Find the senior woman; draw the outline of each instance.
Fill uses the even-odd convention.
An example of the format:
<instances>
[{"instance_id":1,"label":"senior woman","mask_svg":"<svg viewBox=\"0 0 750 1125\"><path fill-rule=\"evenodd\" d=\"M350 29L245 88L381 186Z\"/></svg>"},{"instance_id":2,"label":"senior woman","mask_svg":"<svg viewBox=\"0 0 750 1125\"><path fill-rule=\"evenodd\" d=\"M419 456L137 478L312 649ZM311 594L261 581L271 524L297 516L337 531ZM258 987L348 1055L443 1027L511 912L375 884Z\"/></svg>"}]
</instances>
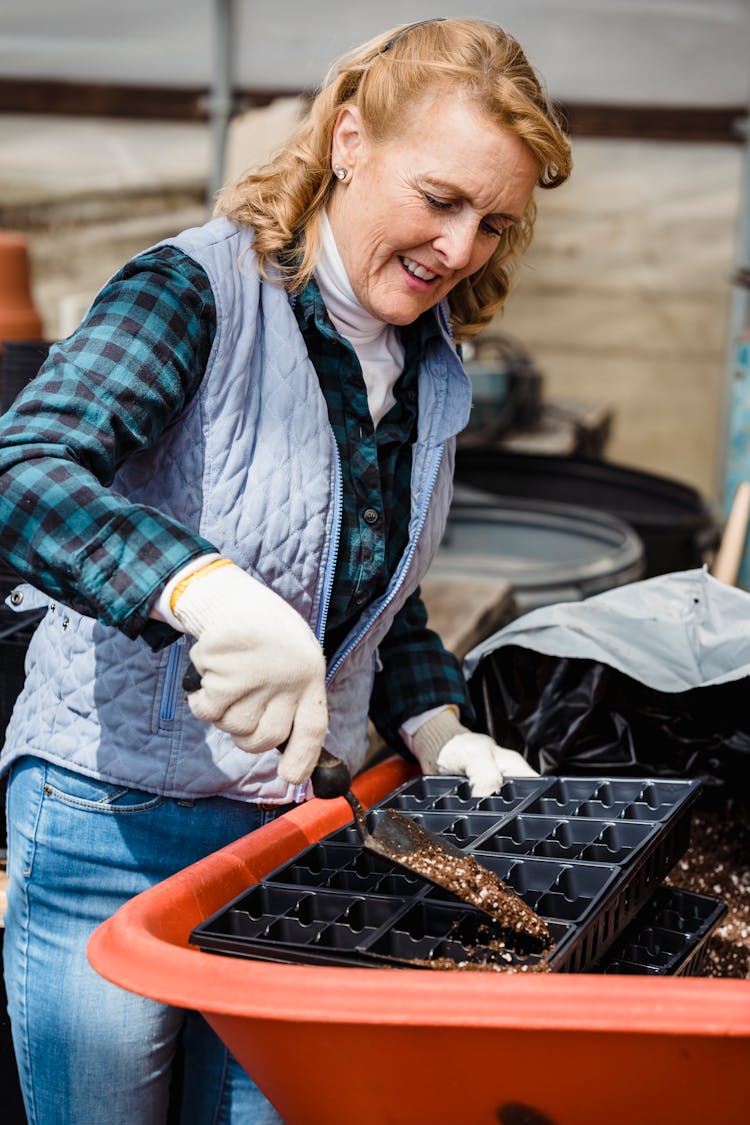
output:
<instances>
[{"instance_id":1,"label":"senior woman","mask_svg":"<svg viewBox=\"0 0 750 1125\"><path fill-rule=\"evenodd\" d=\"M357 771L366 753L368 712L389 743L408 746L424 770L466 774L477 792L491 792L507 773L531 772L523 759L476 732L460 669L428 627L418 588L443 533L451 492L454 436L467 422L471 390L454 345L481 330L506 299L511 263L531 240L535 188L557 186L569 172L569 147L557 120L518 44L501 29L474 20L432 20L382 34L340 61L296 135L268 165L224 191L214 220L136 256L103 288L77 333L53 348L45 367L0 422L0 519L3 558L28 580L21 603L48 607L29 648L26 683L8 730L2 766L9 771L9 887L5 945L6 990L29 1123L164 1122L172 1061L180 1039L186 1056L182 1122L276 1122L278 1116L199 1016L130 995L97 977L84 960L89 933L127 898L263 823L307 795L306 784L323 744ZM187 699L179 685L191 657L202 679Z\"/></svg>"}]
</instances>

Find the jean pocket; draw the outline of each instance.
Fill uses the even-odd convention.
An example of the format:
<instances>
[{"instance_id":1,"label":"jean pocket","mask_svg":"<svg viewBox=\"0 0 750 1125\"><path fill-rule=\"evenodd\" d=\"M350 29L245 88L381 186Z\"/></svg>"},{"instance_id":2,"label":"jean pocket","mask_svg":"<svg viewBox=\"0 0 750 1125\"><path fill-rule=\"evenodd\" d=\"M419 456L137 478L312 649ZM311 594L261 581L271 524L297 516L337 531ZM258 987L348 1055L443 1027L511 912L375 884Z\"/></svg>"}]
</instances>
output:
<instances>
[{"instance_id":1,"label":"jean pocket","mask_svg":"<svg viewBox=\"0 0 750 1125\"><path fill-rule=\"evenodd\" d=\"M48 763L45 771L44 792L46 796L72 807L112 815L132 814L157 808L165 801L162 796L138 789L128 787L89 777Z\"/></svg>"}]
</instances>

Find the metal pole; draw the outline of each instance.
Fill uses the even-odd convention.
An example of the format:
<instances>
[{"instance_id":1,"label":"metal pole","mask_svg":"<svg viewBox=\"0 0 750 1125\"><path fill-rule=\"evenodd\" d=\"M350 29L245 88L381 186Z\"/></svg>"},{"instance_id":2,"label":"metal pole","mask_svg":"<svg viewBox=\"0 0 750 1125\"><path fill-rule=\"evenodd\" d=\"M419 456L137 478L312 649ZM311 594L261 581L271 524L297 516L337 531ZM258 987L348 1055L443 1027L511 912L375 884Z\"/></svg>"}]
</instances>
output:
<instances>
[{"instance_id":1,"label":"metal pole","mask_svg":"<svg viewBox=\"0 0 750 1125\"><path fill-rule=\"evenodd\" d=\"M234 82L233 63L234 0L214 0L214 57L213 80L209 100L211 132L211 161L208 204L212 208L215 194L223 184L226 146L228 127L232 115Z\"/></svg>"},{"instance_id":2,"label":"metal pole","mask_svg":"<svg viewBox=\"0 0 750 1125\"><path fill-rule=\"evenodd\" d=\"M748 272L750 268L750 115L741 124L745 138L745 157L742 177L735 271L729 317L725 386L724 414L720 452L718 494L725 515L730 514L735 496L742 483L750 480L750 289L748 285ZM743 589L750 589L750 554L746 544L737 582Z\"/></svg>"}]
</instances>

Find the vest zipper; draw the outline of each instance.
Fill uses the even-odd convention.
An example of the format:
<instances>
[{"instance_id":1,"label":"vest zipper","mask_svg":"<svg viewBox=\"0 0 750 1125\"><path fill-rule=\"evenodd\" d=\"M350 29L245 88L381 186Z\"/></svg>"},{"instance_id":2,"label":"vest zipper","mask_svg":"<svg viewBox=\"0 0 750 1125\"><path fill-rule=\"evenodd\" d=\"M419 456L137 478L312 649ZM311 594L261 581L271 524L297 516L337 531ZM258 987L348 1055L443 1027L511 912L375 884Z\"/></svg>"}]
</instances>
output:
<instances>
[{"instance_id":1,"label":"vest zipper","mask_svg":"<svg viewBox=\"0 0 750 1125\"><path fill-rule=\"evenodd\" d=\"M180 637L170 647L166 669L159 717L161 722L170 722L174 720L176 709L176 704L181 658L181 648L185 643L184 637Z\"/></svg>"},{"instance_id":2,"label":"vest zipper","mask_svg":"<svg viewBox=\"0 0 750 1125\"><path fill-rule=\"evenodd\" d=\"M434 454L428 479L428 484L420 511L418 523L399 578L390 593L377 612L364 627L360 629L344 648L330 667L326 679L326 683L330 682L343 662L369 631L375 622L382 614L391 602L403 584L417 546L426 517L430 499L433 491L442 459L443 447L439 446Z\"/></svg>"},{"instance_id":3,"label":"vest zipper","mask_svg":"<svg viewBox=\"0 0 750 1125\"><path fill-rule=\"evenodd\" d=\"M332 536L325 568L321 599L315 631L318 641L323 645L334 580L341 531L343 504L343 476L342 472L340 454L334 433L331 426L331 435L334 453L334 511L332 529Z\"/></svg>"},{"instance_id":4,"label":"vest zipper","mask_svg":"<svg viewBox=\"0 0 750 1125\"><path fill-rule=\"evenodd\" d=\"M340 454L333 429L330 427L334 456L334 488L333 493L334 509L331 541L326 562L321 599L315 630L315 634L322 647L324 638L333 585L341 531L343 504L343 476L341 466ZM294 786L293 799L298 805L312 795L309 782Z\"/></svg>"}]
</instances>

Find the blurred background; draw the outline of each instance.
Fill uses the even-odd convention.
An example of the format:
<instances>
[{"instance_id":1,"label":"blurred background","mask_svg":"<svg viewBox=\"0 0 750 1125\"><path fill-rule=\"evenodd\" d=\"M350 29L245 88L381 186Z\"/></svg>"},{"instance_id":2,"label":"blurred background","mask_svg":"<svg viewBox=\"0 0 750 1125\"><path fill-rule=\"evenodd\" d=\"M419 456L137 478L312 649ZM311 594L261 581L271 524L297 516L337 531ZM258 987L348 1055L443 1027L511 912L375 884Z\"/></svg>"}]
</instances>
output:
<instances>
[{"instance_id":1,"label":"blurred background","mask_svg":"<svg viewBox=\"0 0 750 1125\"><path fill-rule=\"evenodd\" d=\"M48 343L72 333L98 289L127 258L166 236L207 220L216 188L282 145L336 56L392 26L440 15L486 18L513 32L568 121L574 153L574 175L561 189L540 194L536 238L505 309L465 356L476 400L471 423L459 443L456 478L464 489L488 489L496 501L456 497L447 534L423 589L432 623L459 657L511 618L534 606L579 598L637 579L711 563L740 482L750 481L750 232L748 110L750 95L750 0L451 0L382 0L374 6L346 0L146 0L2 0L0 7L0 245L22 246L28 262L28 295L39 315L31 330L3 333L3 303L11 270L0 254L0 409L38 365L43 351L22 344ZM30 627L0 619L0 732L23 680ZM750 486L746 487L736 555L724 578L750 589L750 552L746 547ZM0 1088L20 1106L0 983ZM746 712L743 694L737 707L714 707L722 723ZM2 856L4 824L0 813L0 918L3 904ZM0 602L16 578L0 570ZM680 739L693 718L681 711Z\"/></svg>"},{"instance_id":2,"label":"blurred background","mask_svg":"<svg viewBox=\"0 0 750 1125\"><path fill-rule=\"evenodd\" d=\"M30 249L33 290L47 340L69 334L102 281L130 254L208 215L210 195L223 178L264 157L293 128L304 94L314 89L337 54L392 25L442 14L489 18L516 34L553 97L566 112L573 139L575 172L567 185L541 197L536 239L505 312L475 353L478 427L486 427L492 408L522 416L537 404L535 433L495 434L516 448L553 453L591 452L637 468L677 478L722 503L728 443L728 400L737 338L745 322L745 290L734 279L745 260L746 123L750 78L750 3L746 0L457 0L436 12L433 0L382 0L376 7L339 0L276 0L133 0L126 6L106 0L4 0L0 17L0 226L24 233ZM508 400L508 375L526 371L518 405Z\"/></svg>"}]
</instances>

